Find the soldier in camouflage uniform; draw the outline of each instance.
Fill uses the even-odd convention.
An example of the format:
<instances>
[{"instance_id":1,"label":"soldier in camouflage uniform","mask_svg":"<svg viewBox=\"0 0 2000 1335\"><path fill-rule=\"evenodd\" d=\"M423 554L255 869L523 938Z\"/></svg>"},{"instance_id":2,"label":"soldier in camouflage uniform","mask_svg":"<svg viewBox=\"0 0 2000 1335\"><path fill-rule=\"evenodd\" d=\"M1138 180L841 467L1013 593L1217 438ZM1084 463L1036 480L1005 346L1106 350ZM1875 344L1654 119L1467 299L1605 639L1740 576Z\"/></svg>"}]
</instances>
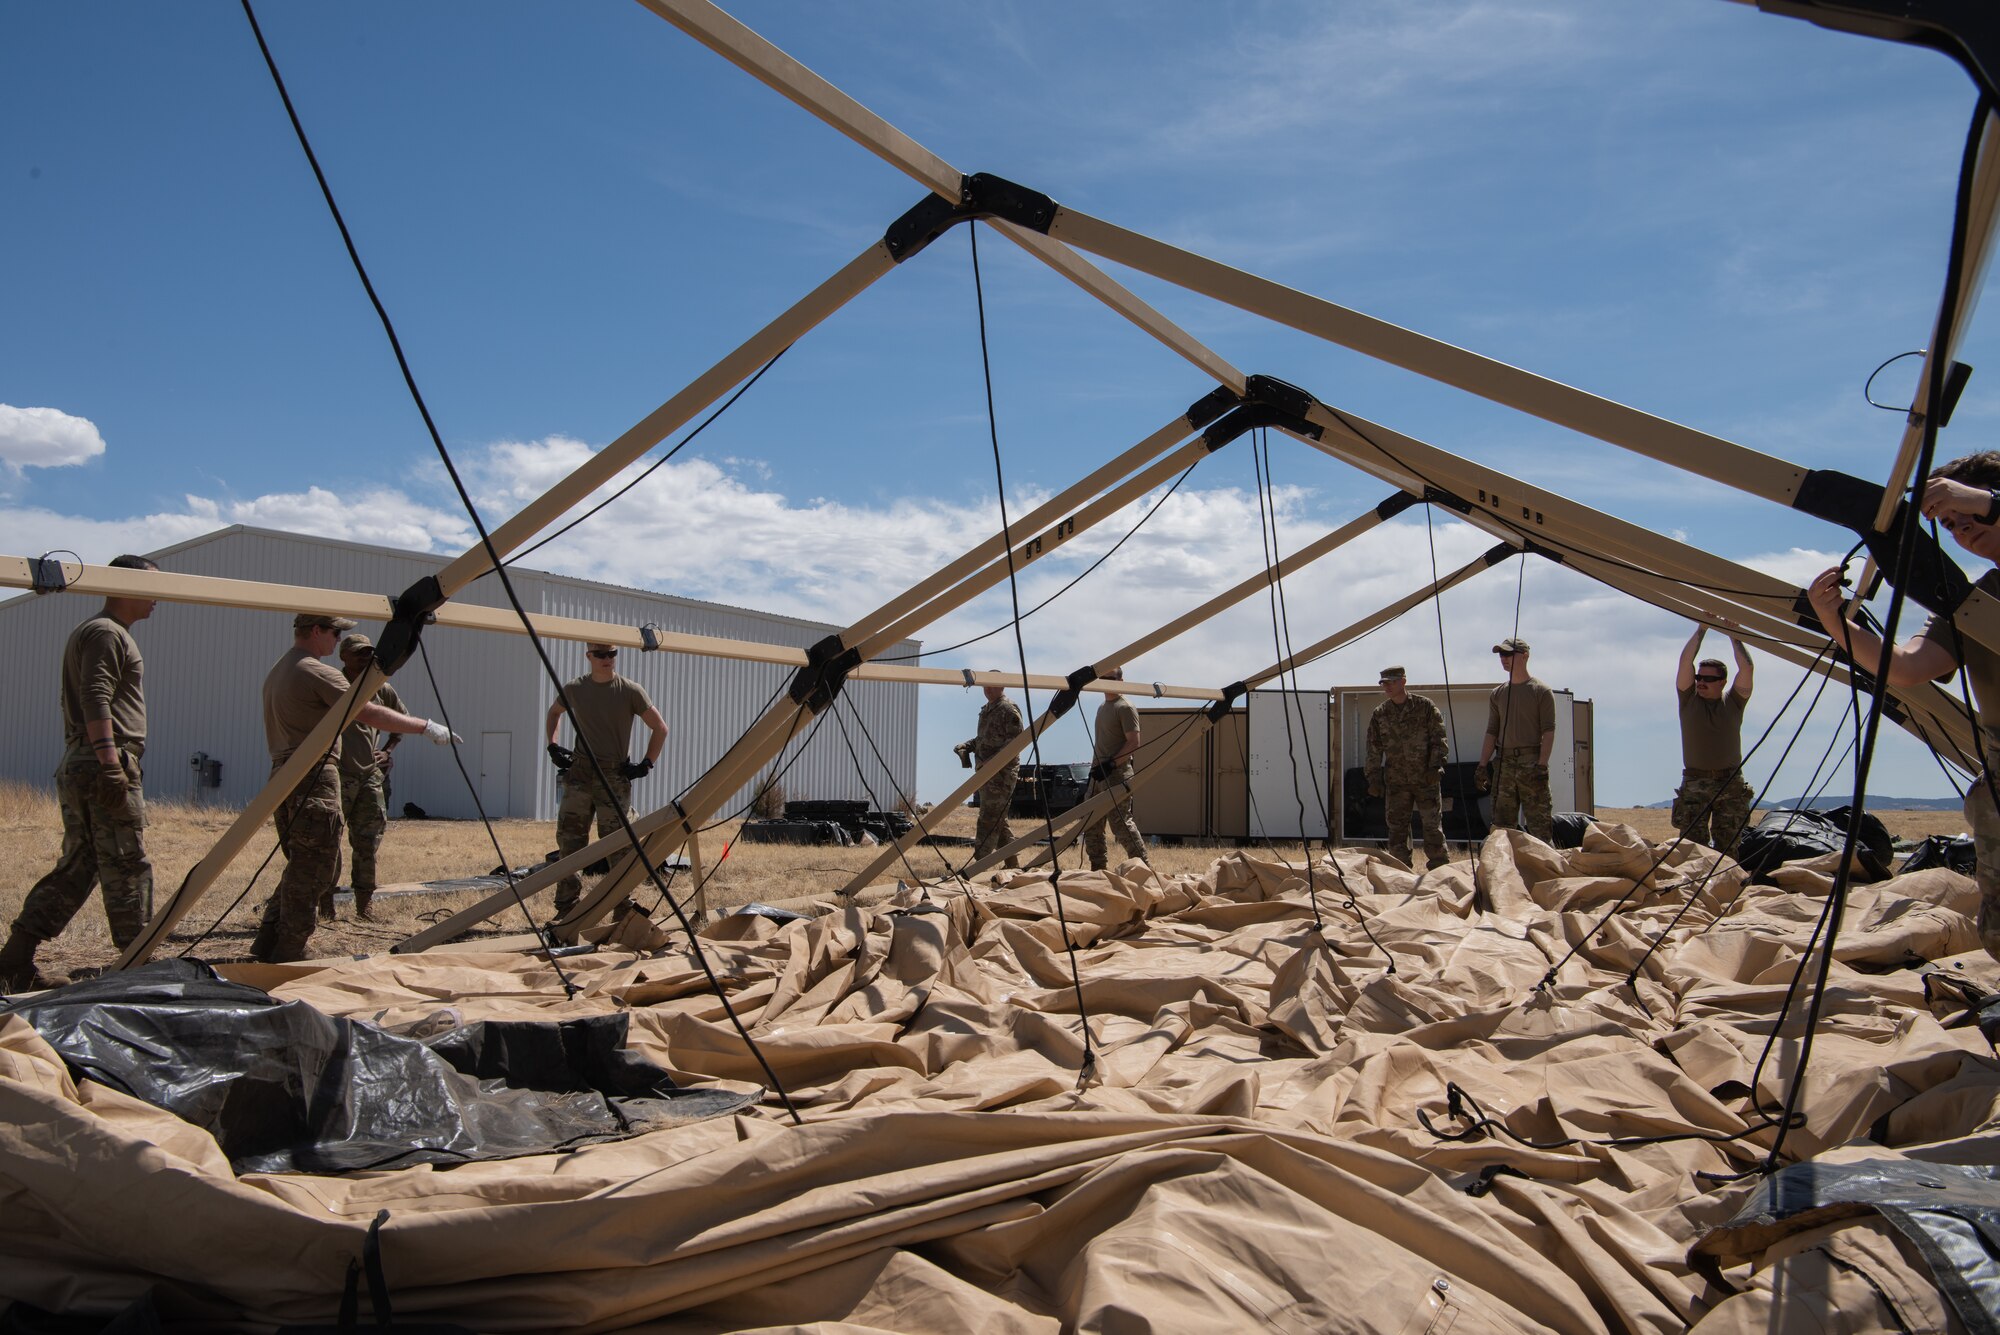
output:
<instances>
[{"instance_id":1,"label":"soldier in camouflage uniform","mask_svg":"<svg viewBox=\"0 0 2000 1335\"><path fill-rule=\"evenodd\" d=\"M962 760L980 767L1025 730L1020 710L997 684L983 687L986 701L979 714L976 736L954 748ZM979 790L974 859L983 857L1010 842L1013 837L1007 818L1020 771L1017 757L1003 766ZM1018 858L1010 856L1004 866L1018 867Z\"/></svg>"},{"instance_id":2,"label":"soldier in camouflage uniform","mask_svg":"<svg viewBox=\"0 0 2000 1335\"><path fill-rule=\"evenodd\" d=\"M1380 683L1388 698L1372 712L1367 729L1366 771L1369 796L1384 798L1388 854L1408 866L1413 865L1410 843L1410 820L1414 809L1421 817L1427 866L1439 866L1450 860L1441 824L1441 781L1448 754L1445 725L1440 709L1426 697L1408 695L1405 669L1397 665L1382 670Z\"/></svg>"},{"instance_id":3,"label":"soldier in camouflage uniform","mask_svg":"<svg viewBox=\"0 0 2000 1335\"><path fill-rule=\"evenodd\" d=\"M1482 791L1492 790L1494 828L1518 827L1546 842L1552 839L1554 821L1547 765L1555 736L1555 704L1552 690L1528 673L1529 644L1516 636L1493 646L1509 681L1492 692L1489 705L1489 720L1474 781ZM1493 770L1497 751L1498 773Z\"/></svg>"},{"instance_id":4,"label":"soldier in camouflage uniform","mask_svg":"<svg viewBox=\"0 0 2000 1335\"><path fill-rule=\"evenodd\" d=\"M620 829L633 782L649 774L663 749L668 729L662 715L639 684L615 672L618 650L607 642L588 645L588 672L565 683L563 692L576 712L571 724L589 754L583 758L557 741L565 709L562 695L551 704L545 719L549 756L562 779L556 831L559 855L566 856L590 844L593 816L598 838ZM568 913L580 899L581 879L574 874L557 883L555 905L557 917ZM651 732L643 762L627 760L633 720L644 721Z\"/></svg>"},{"instance_id":5,"label":"soldier in camouflage uniform","mask_svg":"<svg viewBox=\"0 0 2000 1335\"><path fill-rule=\"evenodd\" d=\"M1108 823L1128 857L1146 860L1144 836L1137 825L1128 786L1134 774L1132 757L1141 746L1140 724L1136 708L1119 693L1107 693L1097 715L1091 781L1085 800L1107 790L1119 790L1119 795L1107 812L1090 822L1081 834L1091 869L1104 869L1108 864L1106 829ZM1110 668L1100 674L1102 680L1123 681L1122 668Z\"/></svg>"},{"instance_id":6,"label":"soldier in camouflage uniform","mask_svg":"<svg viewBox=\"0 0 2000 1335\"><path fill-rule=\"evenodd\" d=\"M286 962L301 959L315 927L314 909L337 883L341 855L340 740L339 736L278 807L273 817L287 866L265 907L250 951L261 962ZM339 633L355 627L350 619L301 612L294 619L294 644L276 663L263 683L263 719L274 773L289 760L331 709L345 708L349 679L321 660L334 651ZM411 716L371 700L354 708L351 723L400 734L422 733L441 746L459 740L442 724Z\"/></svg>"},{"instance_id":7,"label":"soldier in camouflage uniform","mask_svg":"<svg viewBox=\"0 0 2000 1335\"><path fill-rule=\"evenodd\" d=\"M1967 788L1963 811L1975 845L1977 883L1982 896L1977 922L1982 945L1991 956L2000 959L2000 799L2000 776L1993 771L2000 762L2000 653L1977 641L1947 614L1934 615L1921 632L1895 647L1885 674L1890 686L1912 686L1937 680L1963 668L1974 704L1984 770ZM1949 532L1961 548L1989 563L2000 561L2000 452L1983 451L1957 458L1935 469L1926 482L1919 509ZM1847 615L1841 568L1822 571L1807 588L1808 600L1832 639L1851 661L1873 665L1881 662L1883 647L1880 637ZM1988 568L1974 585L1991 596L2000 597L2000 569Z\"/></svg>"},{"instance_id":8,"label":"soldier in camouflage uniform","mask_svg":"<svg viewBox=\"0 0 2000 1335\"><path fill-rule=\"evenodd\" d=\"M1674 799L1670 820L1687 840L1732 853L1749 817L1755 794L1742 776L1741 730L1744 711L1753 690L1754 669L1744 642L1731 636L1738 675L1730 685L1726 665L1719 659L1694 660L1707 629L1698 626L1680 657L1676 683L1684 765L1682 781Z\"/></svg>"},{"instance_id":9,"label":"soldier in camouflage uniform","mask_svg":"<svg viewBox=\"0 0 2000 1335\"><path fill-rule=\"evenodd\" d=\"M386 831L387 815L386 774L392 751L402 738L392 732L378 745L376 731L357 721L343 731L339 763L342 817L346 827L351 858L350 877L357 920L372 920L370 906L377 884L376 857ZM351 683L372 664L375 650L370 638L357 632L344 636L337 646L343 674ZM385 680L372 699L399 713L406 709L395 687ZM333 891L329 888L317 909L322 922L334 919Z\"/></svg>"},{"instance_id":10,"label":"soldier in camouflage uniform","mask_svg":"<svg viewBox=\"0 0 2000 1335\"><path fill-rule=\"evenodd\" d=\"M54 778L64 831L58 865L31 888L0 952L0 992L17 992L49 986L35 969L34 953L41 942L61 934L100 879L103 885L105 911L114 944L122 950L141 930L152 914L152 870L144 845L145 810L140 769L147 734L142 657L129 629L155 608L152 599L114 597L70 634L62 656L60 706L66 747ZM124 555L110 562L115 568L153 570L158 567L146 558Z\"/></svg>"}]
</instances>

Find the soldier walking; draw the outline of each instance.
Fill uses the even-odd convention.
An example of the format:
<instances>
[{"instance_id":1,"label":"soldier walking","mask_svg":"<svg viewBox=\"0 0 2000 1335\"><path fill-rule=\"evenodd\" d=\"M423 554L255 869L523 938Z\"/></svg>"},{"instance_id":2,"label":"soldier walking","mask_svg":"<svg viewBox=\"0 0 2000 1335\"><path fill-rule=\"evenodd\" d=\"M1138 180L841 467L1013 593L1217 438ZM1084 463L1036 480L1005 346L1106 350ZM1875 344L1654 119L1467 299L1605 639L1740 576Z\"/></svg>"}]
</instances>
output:
<instances>
[{"instance_id":1,"label":"soldier walking","mask_svg":"<svg viewBox=\"0 0 2000 1335\"><path fill-rule=\"evenodd\" d=\"M964 762L982 766L1025 730L1021 712L998 684L983 687L986 701L978 716L976 736L954 748ZM978 791L978 814L974 854L975 860L995 851L1013 840L1007 817L1019 775L1019 762L1015 757L992 776ZM1018 857L1009 856L1004 865L1010 868L1018 866Z\"/></svg>"},{"instance_id":2,"label":"soldier walking","mask_svg":"<svg viewBox=\"0 0 2000 1335\"><path fill-rule=\"evenodd\" d=\"M1754 686L1753 665L1744 642L1730 636L1738 673L1730 685L1726 665L1719 659L1694 660L1708 628L1699 625L1681 653L1676 683L1683 754L1683 776L1671 810L1672 824L1687 840L1731 853L1749 819L1754 793L1742 775L1741 731L1743 716Z\"/></svg>"},{"instance_id":3,"label":"soldier walking","mask_svg":"<svg viewBox=\"0 0 2000 1335\"><path fill-rule=\"evenodd\" d=\"M1493 791L1493 827L1521 828L1545 842L1552 840L1552 800L1547 766L1555 737L1555 705L1553 691L1528 672L1530 650L1527 641L1514 636L1493 647L1509 682L1494 689L1490 698L1488 723L1474 780L1481 791ZM1498 773L1493 770L1497 750Z\"/></svg>"},{"instance_id":4,"label":"soldier walking","mask_svg":"<svg viewBox=\"0 0 2000 1335\"><path fill-rule=\"evenodd\" d=\"M562 780L556 832L559 854L566 857L590 843L593 817L599 839L621 827L621 817L629 805L632 782L649 775L662 751L669 728L641 685L615 671L618 650L607 642L588 645L588 672L565 683L563 691L575 712L571 721L577 736L597 762L594 766L557 741L565 709L561 695L550 705L545 721L549 755ZM574 908L581 894L581 879L574 873L557 883L555 913L560 917ZM633 720L644 721L650 731L644 759L636 763L628 759Z\"/></svg>"},{"instance_id":5,"label":"soldier walking","mask_svg":"<svg viewBox=\"0 0 2000 1335\"><path fill-rule=\"evenodd\" d=\"M144 845L145 814L141 765L147 734L142 655L129 629L154 611L153 599L113 597L69 635L62 655L60 702L65 747L54 779L63 828L62 850L57 865L31 888L0 952L0 992L11 993L48 987L33 963L38 945L62 933L100 879L112 941L122 951L138 934L152 915L152 869ZM109 563L115 569L158 570L147 558L121 554Z\"/></svg>"},{"instance_id":6,"label":"soldier walking","mask_svg":"<svg viewBox=\"0 0 2000 1335\"><path fill-rule=\"evenodd\" d=\"M301 959L315 927L315 908L329 898L338 879L341 851L340 737L278 807L273 819L287 865L274 892L265 905L250 955L261 962L286 962ZM331 709L343 708L350 684L345 675L321 660L335 651L338 635L356 626L353 620L307 612L294 616L294 643L273 666L262 687L262 711L273 774L282 767ZM355 708L351 723L400 734L423 734L439 746L459 740L443 724L412 716L371 700Z\"/></svg>"},{"instance_id":7,"label":"soldier walking","mask_svg":"<svg viewBox=\"0 0 2000 1335\"><path fill-rule=\"evenodd\" d=\"M1144 838L1134 818L1129 785L1134 773L1132 757L1141 746L1140 723L1137 710L1121 693L1108 692L1096 716L1091 783L1085 798L1122 786L1123 790L1105 813L1092 820L1081 834L1091 869L1102 870L1108 865L1106 830L1108 824L1128 857L1146 860ZM1099 674L1101 680L1123 682L1123 668L1111 668Z\"/></svg>"},{"instance_id":8,"label":"soldier walking","mask_svg":"<svg viewBox=\"0 0 2000 1335\"><path fill-rule=\"evenodd\" d=\"M377 885L376 860L386 831L387 813L386 783L391 753L401 740L401 735L390 733L378 744L376 731L358 720L343 731L339 759L342 815L347 831L351 862L350 875L357 920L373 921L370 905ZM344 636L337 647L343 675L351 683L373 664L375 649L369 637L357 632ZM406 713L403 701L393 685L384 680L372 700L396 711ZM333 892L329 889L317 907L321 921L334 920Z\"/></svg>"},{"instance_id":9,"label":"soldier walking","mask_svg":"<svg viewBox=\"0 0 2000 1335\"><path fill-rule=\"evenodd\" d=\"M1427 868L1450 861L1441 823L1441 783L1448 752L1444 720L1436 704L1425 697L1408 695L1405 668L1393 665L1382 670L1379 682L1388 698L1372 712L1367 729L1366 771L1369 796L1383 798L1387 825L1387 853L1407 866L1413 866L1409 824L1413 810L1421 817Z\"/></svg>"}]
</instances>

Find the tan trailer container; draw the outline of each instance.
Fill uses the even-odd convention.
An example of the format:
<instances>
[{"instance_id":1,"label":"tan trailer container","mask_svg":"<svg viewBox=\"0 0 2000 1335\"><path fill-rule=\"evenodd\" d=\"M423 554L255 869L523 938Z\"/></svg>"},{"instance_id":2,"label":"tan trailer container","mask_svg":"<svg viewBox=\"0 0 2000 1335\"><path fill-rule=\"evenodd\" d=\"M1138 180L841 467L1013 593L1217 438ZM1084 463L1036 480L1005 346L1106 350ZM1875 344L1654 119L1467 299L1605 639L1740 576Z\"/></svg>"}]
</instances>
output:
<instances>
[{"instance_id":1,"label":"tan trailer container","mask_svg":"<svg viewBox=\"0 0 2000 1335\"><path fill-rule=\"evenodd\" d=\"M1242 839L1248 836L1248 801L1246 779L1247 710L1232 709L1195 745L1187 748L1134 792L1134 815L1142 831L1149 836L1189 839ZM1167 750L1201 710L1191 706L1140 709L1142 744L1135 761L1142 769Z\"/></svg>"}]
</instances>

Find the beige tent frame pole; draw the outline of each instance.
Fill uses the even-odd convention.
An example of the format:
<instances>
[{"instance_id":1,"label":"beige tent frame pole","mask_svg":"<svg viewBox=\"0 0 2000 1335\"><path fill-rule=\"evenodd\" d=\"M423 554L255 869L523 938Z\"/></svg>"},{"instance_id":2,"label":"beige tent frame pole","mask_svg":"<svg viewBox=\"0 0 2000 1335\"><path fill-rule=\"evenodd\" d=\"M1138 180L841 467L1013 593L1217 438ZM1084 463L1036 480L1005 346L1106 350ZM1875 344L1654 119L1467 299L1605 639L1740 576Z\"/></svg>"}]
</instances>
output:
<instances>
[{"instance_id":1,"label":"beige tent frame pole","mask_svg":"<svg viewBox=\"0 0 2000 1335\"><path fill-rule=\"evenodd\" d=\"M1714 480L1792 506L1809 471L1802 467L1324 301L1052 203L1045 236L997 219L995 227L1239 394L1245 386L1240 373L1067 247L1072 244L1244 309ZM702 0L641 0L647 7L945 199L956 201L966 186L949 165L743 25ZM2000 602L1975 588L1955 614L1963 630L1984 645L2000 649ZM1988 185L1976 191L1974 228L1983 239L1993 231Z\"/></svg>"},{"instance_id":2,"label":"beige tent frame pole","mask_svg":"<svg viewBox=\"0 0 2000 1335\"><path fill-rule=\"evenodd\" d=\"M1213 727L1214 717L1205 710L1188 725L1184 733L1126 782L1098 793L1053 819L1054 843L1040 845L1046 830L1021 837L963 868L961 874L968 878L984 872L1005 859L1041 845L1041 851L1031 857L1028 866L1038 865L1068 848L1087 824L1111 807L1121 790L1128 795L1144 785L1156 773L1165 773L1171 761ZM1288 656L1260 672L1245 677L1239 684L1246 691L1336 650L1352 640L1396 619L1421 603L1464 582L1510 556L1520 556L1518 549L1495 548L1442 577Z\"/></svg>"},{"instance_id":3,"label":"beige tent frame pole","mask_svg":"<svg viewBox=\"0 0 2000 1335\"><path fill-rule=\"evenodd\" d=\"M853 651L864 661L905 637L908 632L961 605L1008 577L1010 566L1015 572L1047 555L1218 447L1204 434L1139 471L1036 536L1019 540L1011 555L1004 555L932 596L900 598L890 605L911 604L912 609L871 634L855 626L841 641L860 638ZM629 851L553 928L567 940L621 903L652 866L675 850L683 823L666 826L645 841L646 865ZM731 749L718 764L731 763L736 768L717 779L715 768L696 783L696 790L711 784L712 802L697 809L694 789L685 805L696 821L702 820L784 747L790 735L769 751ZM1033 534L1047 503L1020 522L1019 531ZM719 786L731 772L740 775L735 783ZM773 713L788 712L782 703ZM925 582L936 589L938 579ZM806 713L796 715L801 726Z\"/></svg>"},{"instance_id":4,"label":"beige tent frame pole","mask_svg":"<svg viewBox=\"0 0 2000 1335\"><path fill-rule=\"evenodd\" d=\"M490 532L492 548L503 560L699 413L896 267L887 247L878 241L777 318L770 322L675 395L577 467L573 472ZM492 568L485 544L475 544L437 576L447 598Z\"/></svg>"},{"instance_id":5,"label":"beige tent frame pole","mask_svg":"<svg viewBox=\"0 0 2000 1335\"><path fill-rule=\"evenodd\" d=\"M600 840L580 852L534 869L527 877L396 945L396 952L409 953L445 941L619 848L626 852L556 927L572 934L616 905L646 870L671 853L726 799L783 749L811 712L787 696L774 705L697 780L678 807L660 809L633 822L649 860L642 866L622 834ZM1047 550L1091 526L1087 513L1115 511L1125 500L1108 505L1089 504L1066 517L1069 508L1096 498L1101 502L1125 488L1100 495L1106 485L1141 468L1197 429L1185 413L1028 513L1008 528L1013 538L1017 568L1038 544ZM1007 532L991 536L922 581L895 596L834 638L842 645L881 639L876 627L906 624L913 609L925 608L932 617L950 608L951 588L965 589L971 577L1009 552Z\"/></svg>"},{"instance_id":6,"label":"beige tent frame pole","mask_svg":"<svg viewBox=\"0 0 2000 1335\"><path fill-rule=\"evenodd\" d=\"M918 815L911 829L897 839L837 891L841 896L852 895L900 859L1010 763L1061 716L1046 709L1024 730L983 762L949 796ZM1127 664L1267 586L1274 574L1267 568L1092 665L1093 671ZM1276 567L1276 577L1284 576L1359 537L1413 503L1413 499L1400 492L1373 509L1283 558ZM1129 685L1095 680L1085 687L1104 691ZM1221 692L1211 692L1209 699L1221 700ZM1156 697L1168 694L1154 684Z\"/></svg>"},{"instance_id":7,"label":"beige tent frame pole","mask_svg":"<svg viewBox=\"0 0 2000 1335\"><path fill-rule=\"evenodd\" d=\"M387 621L394 603L386 596L151 571L65 563L65 593L136 598L257 610L320 612L365 621ZM607 643L626 648L799 667L809 661L803 648L659 630L645 631L630 625L530 613L528 623L543 640ZM960 670L868 662L851 673L849 679L950 686L996 685L1057 690L1067 685L1063 677L980 671L968 675ZM437 625L526 636L527 628L511 609L447 603L434 613ZM0 555L0 587L33 588L29 558ZM1216 698L1212 689L1166 684L1161 694L1175 698L1206 700ZM1105 690L1099 684L1084 689Z\"/></svg>"},{"instance_id":8,"label":"beige tent frame pole","mask_svg":"<svg viewBox=\"0 0 2000 1335\"><path fill-rule=\"evenodd\" d=\"M1928 349L1922 359L1906 427L1873 525L1878 532L1888 532L1920 451L1926 419L1930 411L1928 396L1932 368L1940 357L1950 362L1977 308L1986 271L1992 257L1996 216L2000 211L2000 119L1990 112L1981 128L1981 142L1975 163L1967 221L1966 248L1960 267L1956 311L1949 330L1942 327L1944 313L1941 303Z\"/></svg>"},{"instance_id":9,"label":"beige tent frame pole","mask_svg":"<svg viewBox=\"0 0 2000 1335\"><path fill-rule=\"evenodd\" d=\"M895 267L896 262L885 244L879 241L721 360L715 366L490 534L492 554L482 542L451 563L436 579L445 600L492 567L494 555L502 559L685 422ZM119 971L146 960L247 843L252 832L273 815L314 762L313 758L331 748L340 719L372 695L386 677L373 665L353 685L340 710L330 710L289 761L277 770L111 968Z\"/></svg>"},{"instance_id":10,"label":"beige tent frame pole","mask_svg":"<svg viewBox=\"0 0 2000 1335\"><path fill-rule=\"evenodd\" d=\"M944 200L959 203L966 179L958 170L744 24L706 0L639 0L640 4ZM1245 376L1126 289L1105 277L1067 247L998 221L997 229L1143 328L1217 382L1240 394L1245 390Z\"/></svg>"},{"instance_id":11,"label":"beige tent frame pole","mask_svg":"<svg viewBox=\"0 0 2000 1335\"><path fill-rule=\"evenodd\" d=\"M1587 555L1568 554L1563 562L1602 584L1671 613L1729 633L1724 621L1736 624L1764 642L1756 646L1762 652L1847 686L1853 681L1849 666L1822 653L1828 641L1825 635L1657 575L1636 573ZM1931 683L1916 687L1891 687L1891 693L1908 717L1894 719L1916 739L1935 751L1942 742L1951 748L1944 758L1972 774L1977 768L1969 722L1959 701Z\"/></svg>"}]
</instances>

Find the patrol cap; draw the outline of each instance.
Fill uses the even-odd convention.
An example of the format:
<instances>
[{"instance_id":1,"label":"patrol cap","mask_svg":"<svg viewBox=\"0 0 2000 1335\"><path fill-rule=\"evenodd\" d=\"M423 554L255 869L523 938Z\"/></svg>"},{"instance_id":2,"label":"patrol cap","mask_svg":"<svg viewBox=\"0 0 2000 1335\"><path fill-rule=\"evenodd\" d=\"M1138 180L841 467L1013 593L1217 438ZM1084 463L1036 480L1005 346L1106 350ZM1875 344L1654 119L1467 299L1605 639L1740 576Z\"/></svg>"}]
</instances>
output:
<instances>
[{"instance_id":1,"label":"patrol cap","mask_svg":"<svg viewBox=\"0 0 2000 1335\"><path fill-rule=\"evenodd\" d=\"M1401 680L1406 678L1405 667L1399 666L1384 667L1379 674L1382 681Z\"/></svg>"},{"instance_id":2,"label":"patrol cap","mask_svg":"<svg viewBox=\"0 0 2000 1335\"><path fill-rule=\"evenodd\" d=\"M343 636L338 645L338 653L345 657L363 650L373 653L374 647L372 640L364 634L356 632Z\"/></svg>"},{"instance_id":3,"label":"patrol cap","mask_svg":"<svg viewBox=\"0 0 2000 1335\"><path fill-rule=\"evenodd\" d=\"M1518 637L1510 637L1493 646L1493 653L1530 653L1530 647L1527 641Z\"/></svg>"},{"instance_id":4,"label":"patrol cap","mask_svg":"<svg viewBox=\"0 0 2000 1335\"><path fill-rule=\"evenodd\" d=\"M302 612L295 615L293 624L295 633L301 633L318 627L337 631L351 630L358 625L356 621L342 617L308 612Z\"/></svg>"}]
</instances>

